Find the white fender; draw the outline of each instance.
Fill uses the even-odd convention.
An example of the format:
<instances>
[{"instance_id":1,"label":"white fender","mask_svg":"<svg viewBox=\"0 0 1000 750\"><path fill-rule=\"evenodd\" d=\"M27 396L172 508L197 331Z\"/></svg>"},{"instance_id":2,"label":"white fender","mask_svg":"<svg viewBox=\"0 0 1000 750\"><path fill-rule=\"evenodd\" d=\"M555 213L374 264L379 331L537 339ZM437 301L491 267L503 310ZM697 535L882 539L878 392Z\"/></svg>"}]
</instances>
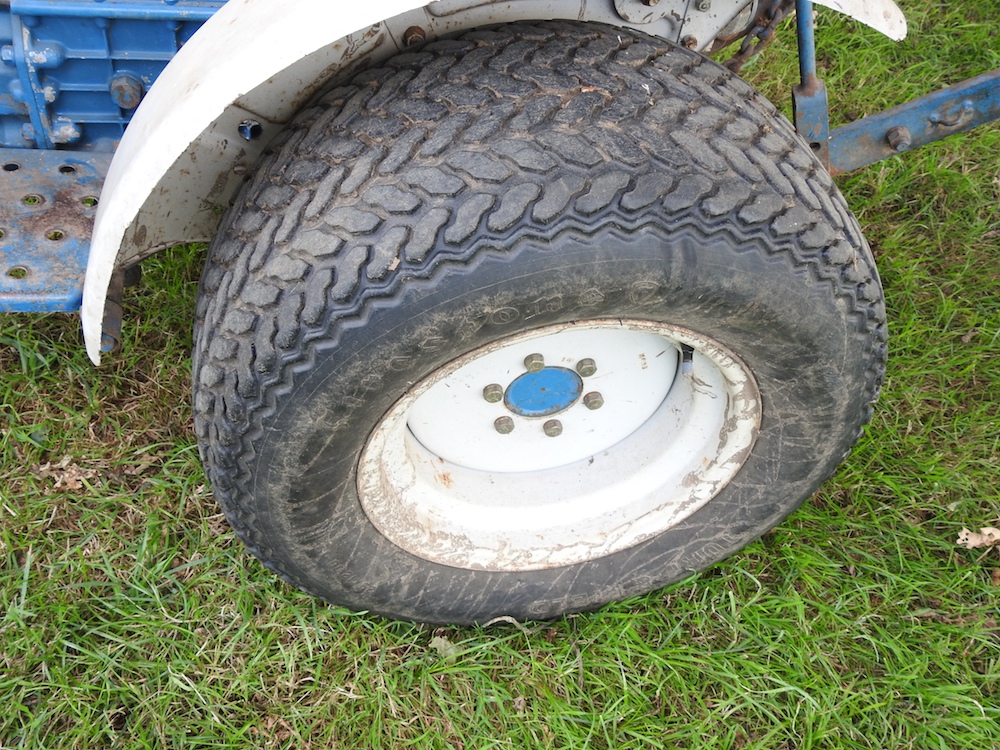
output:
<instances>
[{"instance_id":1,"label":"white fender","mask_svg":"<svg viewBox=\"0 0 1000 750\"><path fill-rule=\"evenodd\" d=\"M900 8L891 0L814 0L815 4L824 6L844 14L876 30L895 41L901 41L907 35L907 23L904 15Z\"/></svg>"},{"instance_id":2,"label":"white fender","mask_svg":"<svg viewBox=\"0 0 1000 750\"><path fill-rule=\"evenodd\" d=\"M341 69L382 59L405 47L413 35L430 37L489 23L545 18L575 18L636 27L663 38L694 37L703 49L740 13L750 0L715 0L710 11L696 11L688 0L664 0L651 7L638 0L367 0L355 4L320 0L229 0L180 50L144 97L115 154L100 197L83 291L82 324L88 354L95 365L100 363L105 302L114 270L174 244L209 240L230 198L267 143L324 82ZM898 39L899 23L885 24L903 15L891 0L818 0ZM239 136L240 123L249 119L261 125L262 137L248 141ZM645 10L640 16L623 12L626 2Z\"/></svg>"},{"instance_id":3,"label":"white fender","mask_svg":"<svg viewBox=\"0 0 1000 750\"><path fill-rule=\"evenodd\" d=\"M231 188L233 167L244 160L252 164L260 153L253 143L239 140L238 127L243 119L256 119L266 131L311 90L311 81L295 80L295 73L308 67L301 62L312 55L320 71L344 55L331 44L342 39L362 47L372 40L357 32L423 5L422 0L369 0L357 3L332 3L328 0L286 0L282 2L230 0L180 50L151 88L133 118L115 154L100 197L86 273L81 316L87 350L92 362L99 364L105 301L111 277L120 259L139 258L162 247L181 242L207 239L203 226ZM247 95L263 86L268 88L272 107L256 112ZM143 211L150 200L164 210Z\"/></svg>"}]
</instances>

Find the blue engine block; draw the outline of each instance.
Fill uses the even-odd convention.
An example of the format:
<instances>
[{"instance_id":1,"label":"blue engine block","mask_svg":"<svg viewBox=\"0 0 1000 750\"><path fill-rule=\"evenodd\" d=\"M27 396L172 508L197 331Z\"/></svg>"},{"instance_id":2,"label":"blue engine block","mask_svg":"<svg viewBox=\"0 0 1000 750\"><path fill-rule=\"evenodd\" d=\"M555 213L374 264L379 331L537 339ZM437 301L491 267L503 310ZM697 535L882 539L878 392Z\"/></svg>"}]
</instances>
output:
<instances>
[{"instance_id":1,"label":"blue engine block","mask_svg":"<svg viewBox=\"0 0 1000 750\"><path fill-rule=\"evenodd\" d=\"M226 0L13 0L0 16L0 148L60 148L113 151L141 97L182 45Z\"/></svg>"},{"instance_id":2,"label":"blue engine block","mask_svg":"<svg viewBox=\"0 0 1000 750\"><path fill-rule=\"evenodd\" d=\"M13 0L0 6L0 223L0 312L76 311L80 307L92 227L101 187L114 151L141 97L184 43L226 0Z\"/></svg>"}]
</instances>

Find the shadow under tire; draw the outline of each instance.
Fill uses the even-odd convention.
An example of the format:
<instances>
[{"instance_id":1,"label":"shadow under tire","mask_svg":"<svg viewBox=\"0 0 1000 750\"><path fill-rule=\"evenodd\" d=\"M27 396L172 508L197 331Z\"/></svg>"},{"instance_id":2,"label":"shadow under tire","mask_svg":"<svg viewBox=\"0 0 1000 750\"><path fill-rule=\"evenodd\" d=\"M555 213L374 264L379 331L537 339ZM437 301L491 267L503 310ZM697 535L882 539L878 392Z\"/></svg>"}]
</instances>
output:
<instances>
[{"instance_id":1,"label":"shadow under tire","mask_svg":"<svg viewBox=\"0 0 1000 750\"><path fill-rule=\"evenodd\" d=\"M400 55L324 94L280 135L222 223L203 274L195 333L194 410L200 449L215 494L240 539L284 580L338 605L403 619L455 623L550 618L653 590L719 561L773 527L813 493L851 449L877 398L885 366L885 309L871 251L831 179L783 117L742 80L697 54L629 30L570 22L539 22L478 30Z\"/></svg>"}]
</instances>

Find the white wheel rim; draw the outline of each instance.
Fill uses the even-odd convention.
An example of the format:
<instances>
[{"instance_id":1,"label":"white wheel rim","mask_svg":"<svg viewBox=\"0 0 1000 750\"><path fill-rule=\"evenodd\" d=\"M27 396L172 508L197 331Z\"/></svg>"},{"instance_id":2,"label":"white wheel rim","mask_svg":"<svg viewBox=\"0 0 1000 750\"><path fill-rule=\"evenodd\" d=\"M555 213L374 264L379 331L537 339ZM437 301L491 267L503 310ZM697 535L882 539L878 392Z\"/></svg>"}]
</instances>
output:
<instances>
[{"instance_id":1,"label":"white wheel rim","mask_svg":"<svg viewBox=\"0 0 1000 750\"><path fill-rule=\"evenodd\" d=\"M370 521L391 541L420 558L460 568L502 571L524 571L574 564L624 550L673 527L710 501L737 473L749 455L760 424L760 396L750 370L716 342L684 329L636 320L593 321L549 327L508 338L462 356L411 388L379 422L363 450L358 471L359 496ZM538 375L527 376L528 366L544 368Z\"/></svg>"}]
</instances>

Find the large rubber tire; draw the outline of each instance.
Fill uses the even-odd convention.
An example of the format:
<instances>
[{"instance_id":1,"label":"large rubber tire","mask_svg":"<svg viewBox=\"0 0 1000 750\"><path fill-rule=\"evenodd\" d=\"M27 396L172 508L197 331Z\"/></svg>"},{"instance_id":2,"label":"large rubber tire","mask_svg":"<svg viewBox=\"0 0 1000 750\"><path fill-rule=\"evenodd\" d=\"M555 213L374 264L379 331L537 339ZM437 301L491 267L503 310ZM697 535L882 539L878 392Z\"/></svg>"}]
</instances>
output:
<instances>
[{"instance_id":1,"label":"large rubber tire","mask_svg":"<svg viewBox=\"0 0 1000 750\"><path fill-rule=\"evenodd\" d=\"M882 293L870 251L832 180L780 114L745 83L701 56L629 30L546 21L477 31L399 56L328 93L290 124L226 218L204 271L196 329L194 395L196 429L212 487L237 534L264 563L288 582L338 605L404 619L468 624L506 615L520 619L549 618L659 588L722 559L777 524L813 492L847 454L871 412L884 371L886 330ZM599 373L613 370L614 351L644 333L657 337L672 359L668 384L722 404L679 419L710 422L705 467L723 464L722 479L689 471L676 485L698 487L699 500L659 478L673 516L629 498L628 455L659 439L665 447L642 468L667 475L688 439L661 425L601 444L588 459L559 461L464 468L439 457L441 490L425 509L401 496L418 465L407 424L413 406L437 380L464 389L472 365L499 351L520 359L524 351L563 343L571 330L585 337L564 352L559 377L575 384L571 363L594 343ZM457 457L493 461L494 424L431 404L431 439L451 429L472 436ZM603 521L586 492L606 479L626 521ZM542 419L521 415L519 404L491 404L516 425L506 439L540 433ZM496 544L525 545L525 550L484 549L476 502L483 516L508 527ZM463 496L463 481L477 487L477 471L503 488L497 495ZM583 509L599 527L573 531L573 491L578 486ZM581 413L578 394L553 407L568 420ZM581 445L568 431L536 445ZM602 413L616 415L617 402L606 393ZM509 369L497 376L504 389L517 373ZM615 337L609 350L596 340L602 332Z\"/></svg>"}]
</instances>

